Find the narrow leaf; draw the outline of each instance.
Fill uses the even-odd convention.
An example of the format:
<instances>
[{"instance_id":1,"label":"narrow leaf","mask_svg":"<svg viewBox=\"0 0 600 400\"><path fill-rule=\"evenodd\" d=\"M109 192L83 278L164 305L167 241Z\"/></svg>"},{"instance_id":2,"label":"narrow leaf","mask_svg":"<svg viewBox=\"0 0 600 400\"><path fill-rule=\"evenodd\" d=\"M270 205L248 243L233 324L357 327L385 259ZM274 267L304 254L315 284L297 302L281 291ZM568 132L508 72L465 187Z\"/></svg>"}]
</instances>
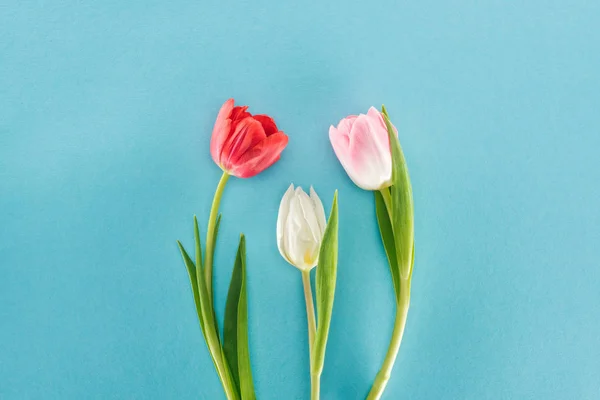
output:
<instances>
[{"instance_id":1,"label":"narrow leaf","mask_svg":"<svg viewBox=\"0 0 600 400\"><path fill-rule=\"evenodd\" d=\"M192 288L194 300L202 332L206 338L205 332L204 323L201 311L200 299L198 290L196 269L193 263L186 262L186 256L187 254L180 241L177 241L178 246L182 255L189 277Z\"/></svg>"},{"instance_id":2,"label":"narrow leaf","mask_svg":"<svg viewBox=\"0 0 600 400\"><path fill-rule=\"evenodd\" d=\"M203 332L207 346L219 373L220 373L215 357L220 356L221 351L215 336L215 327L213 321L209 318L205 318L211 311L208 305L209 305L206 285L203 279L196 279L198 296L199 300L198 302L200 306L198 312L202 327L203 324ZM189 271L195 271L195 266L192 260L180 242L178 240L178 245L183 257L185 263Z\"/></svg>"},{"instance_id":3,"label":"narrow leaf","mask_svg":"<svg viewBox=\"0 0 600 400\"><path fill-rule=\"evenodd\" d=\"M388 116L386 108L382 106L382 113L388 132L392 158L392 176L393 184L390 190L392 199L392 223L394 234L396 253L401 279L408 279L410 275L412 266L412 254L414 238L414 216L412 190L406 161L397 136Z\"/></svg>"},{"instance_id":4,"label":"narrow leaf","mask_svg":"<svg viewBox=\"0 0 600 400\"><path fill-rule=\"evenodd\" d=\"M233 379L238 390L240 386L239 376L238 363L237 333L238 329L238 310L243 276L242 265L242 260L243 254L241 254L242 246L244 240L242 235L240 242L233 269L227 298L224 322L223 347L225 356L230 366Z\"/></svg>"},{"instance_id":5,"label":"narrow leaf","mask_svg":"<svg viewBox=\"0 0 600 400\"><path fill-rule=\"evenodd\" d=\"M213 319L206 316L214 315L214 310L211 310L205 279L196 279L198 297L197 310L205 340L216 370L225 388L226 387L231 387L232 383L232 379L230 371L226 364L223 364L224 358L220 345L217 332L217 328ZM178 240L178 245L187 268L188 272L196 270L194 263L182 245ZM237 397L237 389L234 387L233 395Z\"/></svg>"},{"instance_id":6,"label":"narrow leaf","mask_svg":"<svg viewBox=\"0 0 600 400\"><path fill-rule=\"evenodd\" d=\"M335 292L337 269L338 247L338 211L337 190L334 195L332 207L328 222L325 230L319 254L319 258L316 275L317 330L313 349L314 355L312 359L311 373L320 375L323 369L327 340L330 326Z\"/></svg>"},{"instance_id":7,"label":"narrow leaf","mask_svg":"<svg viewBox=\"0 0 600 400\"><path fill-rule=\"evenodd\" d=\"M238 365L240 382L240 391L242 400L255 400L256 398L253 382L250 358L248 332L248 321L246 279L246 262L245 239L243 234L240 239L240 244L238 252L238 259L240 260L242 281L241 284L238 309L237 332Z\"/></svg>"},{"instance_id":8,"label":"narrow leaf","mask_svg":"<svg viewBox=\"0 0 600 400\"><path fill-rule=\"evenodd\" d=\"M398 299L400 291L399 288L399 281L400 279L395 246L394 234L390 218L382 194L378 191L374 191L376 211L379 229L383 244L387 257L393 282L396 299ZM387 188L383 190L388 190Z\"/></svg>"},{"instance_id":9,"label":"narrow leaf","mask_svg":"<svg viewBox=\"0 0 600 400\"><path fill-rule=\"evenodd\" d=\"M203 276L203 262L202 249L199 230L198 225L197 217L194 215L194 230L195 244L196 262L197 276Z\"/></svg>"},{"instance_id":10,"label":"narrow leaf","mask_svg":"<svg viewBox=\"0 0 600 400\"><path fill-rule=\"evenodd\" d=\"M214 244L212 248L212 252L211 257L213 264L213 270L215 261L214 253L216 246L219 228L222 217L222 214L218 214L213 232L214 232L213 236ZM214 322L215 328L217 335L217 339L220 343L219 331L218 324L214 307L213 305L212 310L212 317ZM211 301L212 303L212 299L210 299ZM214 291L213 294L214 296Z\"/></svg>"}]
</instances>

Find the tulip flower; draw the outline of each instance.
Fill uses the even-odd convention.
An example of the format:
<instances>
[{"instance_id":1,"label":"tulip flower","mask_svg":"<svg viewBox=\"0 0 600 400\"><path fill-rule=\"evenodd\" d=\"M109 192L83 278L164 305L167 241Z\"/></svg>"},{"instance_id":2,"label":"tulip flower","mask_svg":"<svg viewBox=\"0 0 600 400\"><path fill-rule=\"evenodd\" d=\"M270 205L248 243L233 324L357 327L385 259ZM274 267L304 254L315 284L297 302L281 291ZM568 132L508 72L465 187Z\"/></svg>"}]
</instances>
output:
<instances>
[{"instance_id":1,"label":"tulip flower","mask_svg":"<svg viewBox=\"0 0 600 400\"><path fill-rule=\"evenodd\" d=\"M292 183L281 200L277 224L277 240L280 253L290 264L301 270L309 270L317 265L320 246L325 229L326 223L324 208L316 192L310 186L310 197L299 187L295 188Z\"/></svg>"},{"instance_id":2,"label":"tulip flower","mask_svg":"<svg viewBox=\"0 0 600 400\"><path fill-rule=\"evenodd\" d=\"M210 212L204 250L200 238L200 232L197 220L194 216L194 233L196 257L192 259L182 244L177 242L188 272L201 329L225 393L228 400L255 399L248 345L248 331L245 267L245 237L241 235L227 298L224 322L223 337L219 337L219 328L214 308L213 293L213 264L216 239L220 221L219 206L229 176L248 178L260 173L278 160L288 141L288 137L278 129L272 118L266 115L253 115L247 112L247 106L234 106L234 99L229 99L222 105L216 120L210 144L210 151L213 159L222 169L223 173L215 192Z\"/></svg>"},{"instance_id":3,"label":"tulip flower","mask_svg":"<svg viewBox=\"0 0 600 400\"><path fill-rule=\"evenodd\" d=\"M331 126L329 130L330 141L337 156L346 172L355 184L365 190L379 190L392 185L392 162L387 129L381 113L372 106L366 114L351 115L341 120L337 127Z\"/></svg>"},{"instance_id":4,"label":"tulip flower","mask_svg":"<svg viewBox=\"0 0 600 400\"><path fill-rule=\"evenodd\" d=\"M405 158L397 137L397 130L391 123L384 106L381 113L372 106L366 115L350 116L341 120L337 128L331 127L329 133L333 148L342 165L351 179L361 188L374 191L376 214L382 240L390 268L396 303L396 315L390 343L385 358L368 395L366 400L379 400L387 385L398 353L405 328L410 301L410 293L412 274L414 263L414 215L412 189Z\"/></svg>"},{"instance_id":5,"label":"tulip flower","mask_svg":"<svg viewBox=\"0 0 600 400\"><path fill-rule=\"evenodd\" d=\"M213 160L228 174L241 178L248 178L256 175L269 167L279 159L281 153L288 143L288 137L283 132L279 131L273 119L266 115L253 115L246 111L249 106L234 106L234 99L229 99L223 105L218 114L214 127L210 145L210 149Z\"/></svg>"},{"instance_id":6,"label":"tulip flower","mask_svg":"<svg viewBox=\"0 0 600 400\"><path fill-rule=\"evenodd\" d=\"M326 222L324 208L314 189L310 187L310 197L299 187L295 189L292 183L281 200L277 224L277 241L279 250L284 259L301 271L307 314L309 350L310 354L311 400L319 400L320 394L320 379L324 365L325 353L333 305L337 272L338 232L337 190L334 195L332 208L328 222ZM316 307L318 318L316 319L310 277L310 270L318 264L316 276L317 303Z\"/></svg>"}]
</instances>

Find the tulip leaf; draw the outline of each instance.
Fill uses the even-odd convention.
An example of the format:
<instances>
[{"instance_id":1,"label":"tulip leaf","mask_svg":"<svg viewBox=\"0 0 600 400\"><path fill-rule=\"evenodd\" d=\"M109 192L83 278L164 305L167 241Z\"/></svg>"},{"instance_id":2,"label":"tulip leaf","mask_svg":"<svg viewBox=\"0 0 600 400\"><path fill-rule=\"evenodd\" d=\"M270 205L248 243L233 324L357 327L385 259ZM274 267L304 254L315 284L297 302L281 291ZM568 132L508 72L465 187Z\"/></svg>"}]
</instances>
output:
<instances>
[{"instance_id":1,"label":"tulip leaf","mask_svg":"<svg viewBox=\"0 0 600 400\"><path fill-rule=\"evenodd\" d=\"M386 108L382 106L382 113L388 132L392 158L392 178L393 184L390 189L392 202L391 210L391 218L394 234L396 253L401 279L407 279L411 276L412 264L412 254L414 242L414 215L412 189L407 166L405 158L397 136L388 116Z\"/></svg>"},{"instance_id":2,"label":"tulip leaf","mask_svg":"<svg viewBox=\"0 0 600 400\"><path fill-rule=\"evenodd\" d=\"M311 362L311 373L314 375L320 375L323 369L327 341L330 325L332 313L335 291L337 271L338 251L338 196L336 191L334 195L331 211L325 231L319 253L319 257L316 276L317 329L314 342L313 351L313 356Z\"/></svg>"},{"instance_id":3,"label":"tulip leaf","mask_svg":"<svg viewBox=\"0 0 600 400\"><path fill-rule=\"evenodd\" d=\"M394 234L391 222L391 219L382 194L380 191L374 191L376 211L379 229L388 261L393 282L395 295L398 302L400 290L399 288L400 272L398 266L396 252ZM388 187L383 189L384 190L389 191Z\"/></svg>"},{"instance_id":4,"label":"tulip leaf","mask_svg":"<svg viewBox=\"0 0 600 400\"><path fill-rule=\"evenodd\" d=\"M224 354L230 365L233 379L239 389L239 377L237 351L237 337L238 311L240 294L242 282L242 265L240 251L242 243L242 239L240 239L240 247L237 254L230 282L226 305L224 323L223 344Z\"/></svg>"},{"instance_id":5,"label":"tulip leaf","mask_svg":"<svg viewBox=\"0 0 600 400\"><path fill-rule=\"evenodd\" d=\"M231 368L232 378L241 394L242 400L255 400L256 396L252 379L248 339L248 323L246 285L246 258L245 239L244 235L241 235L228 293L225 314L223 344L224 354Z\"/></svg>"},{"instance_id":6,"label":"tulip leaf","mask_svg":"<svg viewBox=\"0 0 600 400\"><path fill-rule=\"evenodd\" d=\"M220 356L220 348L216 347L213 342L214 335L211 335L210 330L214 331L214 326L210 320L206 320L205 316L207 311L207 303L208 299L205 284L203 279L197 279L196 272L196 267L181 243L178 240L177 243L188 271L192 285L197 312L201 327L204 336L210 353L218 373L221 375L218 366L218 361L214 358Z\"/></svg>"},{"instance_id":7,"label":"tulip leaf","mask_svg":"<svg viewBox=\"0 0 600 400\"><path fill-rule=\"evenodd\" d=\"M196 259L196 268L198 276L203 276L203 262L202 249L199 230L198 225L197 217L194 215L194 231Z\"/></svg>"},{"instance_id":8,"label":"tulip leaf","mask_svg":"<svg viewBox=\"0 0 600 400\"><path fill-rule=\"evenodd\" d=\"M222 216L222 214L218 214L215 225L213 233L213 238L215 245L217 241L217 239L218 233ZM213 305L212 310L212 316L217 334L217 340L220 342L218 324L214 307ZM214 253L216 245L212 246L212 252L211 257L214 267ZM212 303L212 299L210 299L211 301ZM204 276L204 273L203 275L200 276Z\"/></svg>"},{"instance_id":9,"label":"tulip leaf","mask_svg":"<svg viewBox=\"0 0 600 400\"><path fill-rule=\"evenodd\" d=\"M192 289L194 300L200 324L203 335L205 336L205 331L203 318L201 312L200 298L198 290L197 280L197 276L196 267L191 263L186 262L186 258L184 254L187 254L184 249L181 243L177 241L179 247L183 257L184 257L184 263L188 272L189 277Z\"/></svg>"}]
</instances>

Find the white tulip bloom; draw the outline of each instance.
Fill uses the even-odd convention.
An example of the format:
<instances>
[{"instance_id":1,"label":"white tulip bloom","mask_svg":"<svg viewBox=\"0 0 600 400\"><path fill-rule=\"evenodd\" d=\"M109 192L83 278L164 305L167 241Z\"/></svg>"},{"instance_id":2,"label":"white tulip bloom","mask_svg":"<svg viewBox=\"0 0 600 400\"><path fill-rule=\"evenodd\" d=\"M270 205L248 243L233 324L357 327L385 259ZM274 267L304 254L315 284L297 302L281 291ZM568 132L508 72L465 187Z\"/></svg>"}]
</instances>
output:
<instances>
[{"instance_id":1,"label":"white tulip bloom","mask_svg":"<svg viewBox=\"0 0 600 400\"><path fill-rule=\"evenodd\" d=\"M310 189L310 197L299 187L295 188L292 183L281 200L278 217L277 228L277 235L278 247L281 254L289 263L303 271L309 270L317 265L321 243L326 226L325 212L321 201L312 187Z\"/></svg>"}]
</instances>

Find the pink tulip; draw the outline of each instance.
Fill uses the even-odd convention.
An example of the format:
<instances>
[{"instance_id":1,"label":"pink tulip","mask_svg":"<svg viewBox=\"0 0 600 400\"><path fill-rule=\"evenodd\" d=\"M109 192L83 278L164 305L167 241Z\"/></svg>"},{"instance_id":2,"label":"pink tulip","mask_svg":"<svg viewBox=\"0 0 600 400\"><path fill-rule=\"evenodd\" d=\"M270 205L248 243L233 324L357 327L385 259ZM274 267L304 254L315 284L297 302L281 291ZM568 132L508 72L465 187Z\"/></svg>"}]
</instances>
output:
<instances>
[{"instance_id":1,"label":"pink tulip","mask_svg":"<svg viewBox=\"0 0 600 400\"><path fill-rule=\"evenodd\" d=\"M388 132L382 114L372 106L366 114L351 115L341 120L337 127L331 126L329 130L329 137L334 150L344 169L355 184L365 190L379 190L392 185L392 163Z\"/></svg>"}]
</instances>

